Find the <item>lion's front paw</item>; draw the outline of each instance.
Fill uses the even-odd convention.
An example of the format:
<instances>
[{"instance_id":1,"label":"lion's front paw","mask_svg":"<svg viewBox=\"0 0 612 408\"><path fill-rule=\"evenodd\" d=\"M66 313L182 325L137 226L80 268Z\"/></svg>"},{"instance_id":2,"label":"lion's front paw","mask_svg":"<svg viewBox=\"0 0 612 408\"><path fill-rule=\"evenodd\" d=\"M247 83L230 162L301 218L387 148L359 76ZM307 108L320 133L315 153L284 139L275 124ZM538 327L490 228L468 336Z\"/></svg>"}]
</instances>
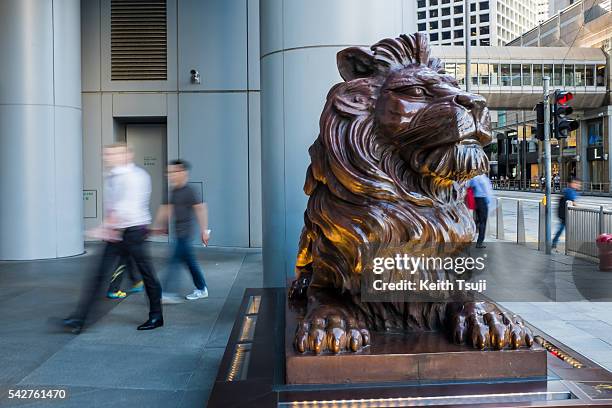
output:
<instances>
[{"instance_id":1,"label":"lion's front paw","mask_svg":"<svg viewBox=\"0 0 612 408\"><path fill-rule=\"evenodd\" d=\"M298 352L303 353L307 351L311 351L317 354L328 351L336 354L345 351L357 352L370 344L370 334L368 329L357 323L356 319L344 317L341 313L335 313L333 310L326 313L311 313L311 316L299 323L296 332L294 342L295 348Z\"/></svg>"},{"instance_id":2,"label":"lion's front paw","mask_svg":"<svg viewBox=\"0 0 612 408\"><path fill-rule=\"evenodd\" d=\"M533 336L530 329L526 326L519 316L501 311L492 305L480 302L478 303L467 303L451 317L451 332L453 340L459 344L466 343L478 349L493 348L498 350L509 347L516 349L522 346L530 347L533 343Z\"/></svg>"}]
</instances>

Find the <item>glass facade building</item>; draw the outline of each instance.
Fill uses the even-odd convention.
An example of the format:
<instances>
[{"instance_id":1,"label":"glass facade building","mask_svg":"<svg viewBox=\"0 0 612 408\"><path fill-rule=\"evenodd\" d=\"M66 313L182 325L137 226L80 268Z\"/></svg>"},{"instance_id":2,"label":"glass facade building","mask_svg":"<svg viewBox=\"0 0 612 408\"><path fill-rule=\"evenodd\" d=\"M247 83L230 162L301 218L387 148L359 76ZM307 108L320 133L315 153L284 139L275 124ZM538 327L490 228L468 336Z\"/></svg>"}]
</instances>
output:
<instances>
[{"instance_id":1,"label":"glass facade building","mask_svg":"<svg viewBox=\"0 0 612 408\"><path fill-rule=\"evenodd\" d=\"M605 61L590 63L586 59L582 61L560 61L564 63L536 64L531 66L532 73L531 78L535 85L540 84L542 76L547 75L551 77L551 89L567 89L575 92L582 89L595 89L607 97L601 102L609 101L610 82L609 57L612 45L612 39L609 29L612 25L612 8L610 0L578 1L557 0L550 2L550 17L535 28L522 34L507 45L514 47L523 47L527 51L531 49L546 53L571 43L573 48L586 47L603 50L606 54ZM553 168L558 169L563 180L572 175L582 178L586 190L612 192L612 168L609 161L612 132L612 106L603 104L595 106L582 106L571 101L575 111L573 116L579 120L580 127L560 144L560 148L553 149ZM500 127L498 131L503 133L507 127ZM543 160L540 153L539 161Z\"/></svg>"},{"instance_id":2,"label":"glass facade building","mask_svg":"<svg viewBox=\"0 0 612 408\"><path fill-rule=\"evenodd\" d=\"M469 10L470 40L472 45L489 46L504 45L525 31L537 25L538 17L537 7L538 1L534 0L469 0ZM465 13L463 0L417 0L417 30L421 32L428 32L431 43L435 45L464 45L466 25L464 21Z\"/></svg>"}]
</instances>

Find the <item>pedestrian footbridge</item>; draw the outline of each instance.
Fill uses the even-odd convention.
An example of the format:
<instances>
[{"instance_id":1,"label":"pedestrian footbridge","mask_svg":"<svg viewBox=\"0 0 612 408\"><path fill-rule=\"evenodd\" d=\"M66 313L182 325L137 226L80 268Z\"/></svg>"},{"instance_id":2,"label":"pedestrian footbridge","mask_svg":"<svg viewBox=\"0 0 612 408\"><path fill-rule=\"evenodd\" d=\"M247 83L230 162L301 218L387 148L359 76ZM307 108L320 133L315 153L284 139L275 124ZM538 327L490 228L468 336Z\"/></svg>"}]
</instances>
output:
<instances>
[{"instance_id":1,"label":"pedestrian footbridge","mask_svg":"<svg viewBox=\"0 0 612 408\"><path fill-rule=\"evenodd\" d=\"M599 48L559 47L485 47L473 46L471 52L470 79L472 92L478 93L486 98L491 109L510 110L519 109L530 110L543 98L542 77L547 76L551 77L550 88L555 89L561 88L574 93L574 100L570 103L576 109L584 109L600 107L604 104L608 92L607 85L608 71L606 54ZM431 53L443 61L446 72L456 77L461 85L465 85L466 77L465 48L460 46L434 46Z\"/></svg>"}]
</instances>

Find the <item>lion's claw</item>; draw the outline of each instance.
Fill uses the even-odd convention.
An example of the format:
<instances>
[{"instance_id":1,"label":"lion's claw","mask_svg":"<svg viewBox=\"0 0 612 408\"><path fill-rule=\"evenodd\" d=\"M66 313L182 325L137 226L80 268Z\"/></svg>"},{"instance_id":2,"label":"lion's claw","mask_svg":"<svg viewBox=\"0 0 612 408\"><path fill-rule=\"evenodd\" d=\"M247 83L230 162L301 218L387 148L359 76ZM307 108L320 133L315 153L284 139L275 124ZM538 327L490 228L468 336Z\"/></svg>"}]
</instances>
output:
<instances>
[{"instance_id":1,"label":"lion's claw","mask_svg":"<svg viewBox=\"0 0 612 408\"><path fill-rule=\"evenodd\" d=\"M370 343L370 332L365 328L359 328L357 323L351 319L345 319L341 316L336 314L332 314L324 318L318 317L308 319L300 323L296 331L294 342L296 350L301 353L309 351L319 354L326 352L330 352L336 354L346 351L357 352L361 350Z\"/></svg>"},{"instance_id":2,"label":"lion's claw","mask_svg":"<svg viewBox=\"0 0 612 408\"><path fill-rule=\"evenodd\" d=\"M468 303L451 318L451 336L453 341L458 344L466 343L475 348L483 350L487 348L492 348L498 350L509 348L531 347L533 343L533 336L529 328L525 326L521 318L516 315L512 315L482 303Z\"/></svg>"}]
</instances>

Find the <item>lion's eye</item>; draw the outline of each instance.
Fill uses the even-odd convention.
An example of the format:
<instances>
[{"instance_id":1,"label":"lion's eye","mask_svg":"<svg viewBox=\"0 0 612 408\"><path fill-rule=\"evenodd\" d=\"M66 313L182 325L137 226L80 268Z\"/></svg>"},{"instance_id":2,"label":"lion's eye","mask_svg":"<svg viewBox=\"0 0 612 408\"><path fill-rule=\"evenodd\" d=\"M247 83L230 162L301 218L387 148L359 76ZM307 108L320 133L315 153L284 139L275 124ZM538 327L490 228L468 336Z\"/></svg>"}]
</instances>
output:
<instances>
[{"instance_id":1,"label":"lion's eye","mask_svg":"<svg viewBox=\"0 0 612 408\"><path fill-rule=\"evenodd\" d=\"M425 92L423 88L415 86L405 87L404 92L405 94L412 97L421 97L425 96Z\"/></svg>"}]
</instances>

